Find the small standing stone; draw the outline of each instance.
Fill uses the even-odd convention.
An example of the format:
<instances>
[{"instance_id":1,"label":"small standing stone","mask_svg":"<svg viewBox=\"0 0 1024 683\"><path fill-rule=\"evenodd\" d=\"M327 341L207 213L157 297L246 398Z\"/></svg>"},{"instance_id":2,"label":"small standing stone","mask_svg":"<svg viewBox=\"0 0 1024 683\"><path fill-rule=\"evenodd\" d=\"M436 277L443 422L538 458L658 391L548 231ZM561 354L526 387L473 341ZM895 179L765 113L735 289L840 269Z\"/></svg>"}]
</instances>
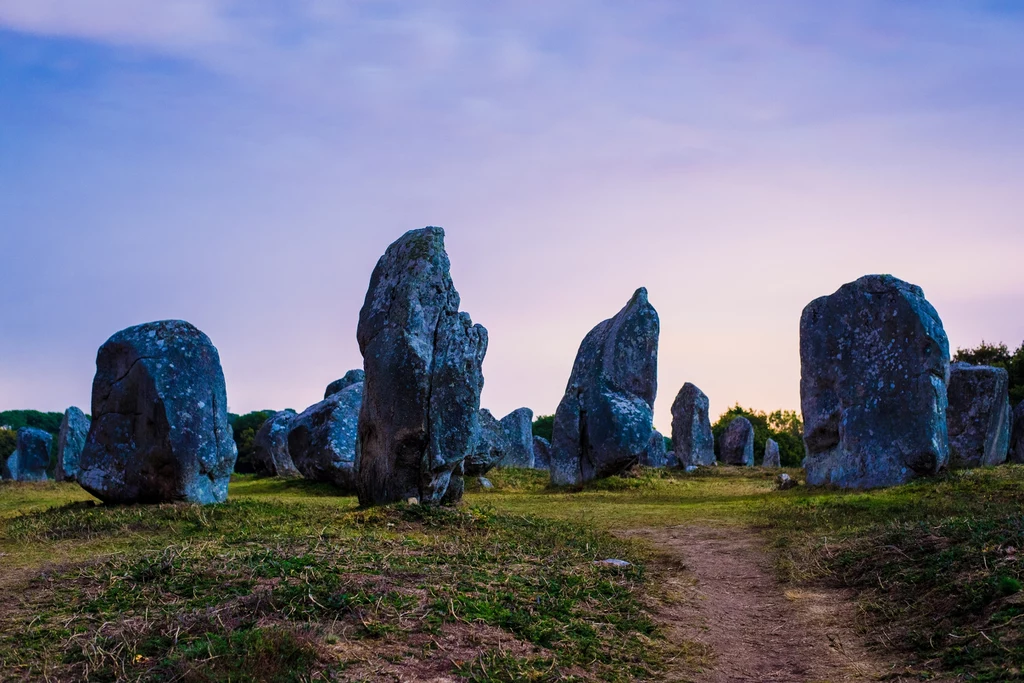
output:
<instances>
[{"instance_id":1,"label":"small standing stone","mask_svg":"<svg viewBox=\"0 0 1024 683\"><path fill-rule=\"evenodd\" d=\"M533 413L531 409L523 407L514 411L500 420L500 424L506 435L507 450L499 465L505 467L532 468L534 464L532 425L533 419Z\"/></svg>"},{"instance_id":2,"label":"small standing stone","mask_svg":"<svg viewBox=\"0 0 1024 683\"><path fill-rule=\"evenodd\" d=\"M724 432L720 446L721 462L730 465L750 467L754 465L754 430L752 424L744 417L740 416L732 420Z\"/></svg>"},{"instance_id":3,"label":"small standing stone","mask_svg":"<svg viewBox=\"0 0 1024 683\"><path fill-rule=\"evenodd\" d=\"M10 478L16 481L44 481L48 479L47 470L49 465L52 436L47 432L36 428L22 427L17 432L16 450L8 457L6 468Z\"/></svg>"},{"instance_id":4,"label":"small standing stone","mask_svg":"<svg viewBox=\"0 0 1024 683\"><path fill-rule=\"evenodd\" d=\"M65 411L59 431L56 459L56 481L76 481L79 469L81 453L84 448L90 425L90 421L78 407L70 407Z\"/></svg>"},{"instance_id":5,"label":"small standing stone","mask_svg":"<svg viewBox=\"0 0 1024 683\"><path fill-rule=\"evenodd\" d=\"M776 468L781 467L780 453L778 444L773 439L769 438L766 443L763 461L763 467L770 468Z\"/></svg>"},{"instance_id":6,"label":"small standing stone","mask_svg":"<svg viewBox=\"0 0 1024 683\"><path fill-rule=\"evenodd\" d=\"M709 414L709 399L699 388L690 383L685 383L674 400L671 411L672 417L672 440L675 457L681 467L693 465L702 466L710 466L715 463L714 440Z\"/></svg>"},{"instance_id":7,"label":"small standing stone","mask_svg":"<svg viewBox=\"0 0 1024 683\"><path fill-rule=\"evenodd\" d=\"M534 469L548 470L550 467L550 456L551 446L548 440L540 436L533 436L533 442L534 464Z\"/></svg>"},{"instance_id":8,"label":"small standing stone","mask_svg":"<svg viewBox=\"0 0 1024 683\"><path fill-rule=\"evenodd\" d=\"M960 469L1001 464L1006 461L1009 447L1011 416L1008 397L1008 372L1002 368L956 363L951 365L948 392L947 418L950 452L949 466L954 469Z\"/></svg>"}]
</instances>

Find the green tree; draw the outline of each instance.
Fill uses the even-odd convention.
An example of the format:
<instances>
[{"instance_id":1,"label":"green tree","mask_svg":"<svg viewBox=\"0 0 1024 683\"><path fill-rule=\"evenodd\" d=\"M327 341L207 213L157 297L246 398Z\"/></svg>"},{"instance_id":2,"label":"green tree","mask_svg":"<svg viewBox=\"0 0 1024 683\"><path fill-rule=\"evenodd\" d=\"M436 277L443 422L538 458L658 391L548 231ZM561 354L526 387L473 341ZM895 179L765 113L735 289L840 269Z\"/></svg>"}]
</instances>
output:
<instances>
[{"instance_id":1,"label":"green tree","mask_svg":"<svg viewBox=\"0 0 1024 683\"><path fill-rule=\"evenodd\" d=\"M535 419L532 426L532 431L533 435L542 437L550 442L552 438L554 415L542 415Z\"/></svg>"},{"instance_id":2,"label":"green tree","mask_svg":"<svg viewBox=\"0 0 1024 683\"><path fill-rule=\"evenodd\" d=\"M12 429L5 429L0 426L0 460L6 461L6 460L16 448L17 432Z\"/></svg>"},{"instance_id":3,"label":"green tree","mask_svg":"<svg viewBox=\"0 0 1024 683\"><path fill-rule=\"evenodd\" d=\"M715 452L717 457L720 453L719 446L723 434L732 420L738 417L746 417L754 428L754 445L755 463L760 464L763 458L766 443L769 438L775 439L779 446L781 465L789 467L799 467L804 457L804 448L802 440L802 421L798 413L791 411L778 410L770 414L736 405L721 415L711 428L715 438Z\"/></svg>"},{"instance_id":4,"label":"green tree","mask_svg":"<svg viewBox=\"0 0 1024 683\"><path fill-rule=\"evenodd\" d=\"M51 412L44 412L33 410L12 410L0 412L0 426L6 426L15 431L23 427L30 427L44 430L55 436L58 434L63 417L63 413Z\"/></svg>"}]
</instances>

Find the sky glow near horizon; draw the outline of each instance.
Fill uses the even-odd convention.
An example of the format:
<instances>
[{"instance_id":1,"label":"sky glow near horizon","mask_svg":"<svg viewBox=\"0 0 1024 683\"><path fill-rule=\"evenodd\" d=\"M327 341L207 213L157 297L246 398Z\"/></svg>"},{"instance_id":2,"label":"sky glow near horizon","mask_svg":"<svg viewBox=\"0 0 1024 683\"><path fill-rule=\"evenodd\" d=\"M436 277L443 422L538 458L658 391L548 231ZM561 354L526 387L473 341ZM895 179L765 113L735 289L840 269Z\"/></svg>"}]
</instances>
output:
<instances>
[{"instance_id":1,"label":"sky glow near horizon","mask_svg":"<svg viewBox=\"0 0 1024 683\"><path fill-rule=\"evenodd\" d=\"M582 337L645 285L662 323L656 426L668 433L671 403L682 382L693 381L710 396L713 416L737 402L760 410L799 409L799 318L803 305L866 273L890 273L921 286L941 315L953 349L987 340L1018 346L1024 335L1024 4L896 1L620 2L285 2L250 0L0 0L0 228L3 234L4 315L0 330L0 409L88 407L96 349L118 329L152 320L183 317L207 333L221 352L231 411L307 406L319 400L327 383L361 363L354 332L370 273L386 246L408 229L442 225L462 308L490 330L482 405L500 416L524 404L541 414L555 411Z\"/></svg>"}]
</instances>

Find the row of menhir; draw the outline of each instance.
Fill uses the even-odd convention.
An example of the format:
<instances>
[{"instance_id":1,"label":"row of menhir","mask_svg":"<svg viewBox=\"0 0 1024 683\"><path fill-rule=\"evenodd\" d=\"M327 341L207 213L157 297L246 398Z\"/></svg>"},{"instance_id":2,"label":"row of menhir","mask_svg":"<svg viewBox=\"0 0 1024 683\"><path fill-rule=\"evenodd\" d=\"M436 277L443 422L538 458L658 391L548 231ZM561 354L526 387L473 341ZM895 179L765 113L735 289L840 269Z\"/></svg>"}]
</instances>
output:
<instances>
[{"instance_id":1,"label":"row of menhir","mask_svg":"<svg viewBox=\"0 0 1024 683\"><path fill-rule=\"evenodd\" d=\"M691 383L681 389L672 407L672 454L665 452L663 438L653 428L660 322L642 287L617 315L597 325L583 340L555 416L551 444L530 436L531 411L522 408L499 422L479 407L488 332L459 309L459 296L451 281L443 231L434 227L411 231L392 244L374 269L356 332L365 367L330 385L324 399L300 414L281 412L270 418L257 434L257 457L266 472L287 476L300 475L355 491L364 506L412 499L426 503L449 503L461 499L465 476L480 476L497 464L547 467L554 485L576 485L618 473L637 463L690 467L715 464L707 397ZM1024 418L1012 432L1005 370L949 364L949 345L939 317L919 288L889 276L867 276L807 305L801 320L801 390L808 483L863 488L897 484L947 468L989 465L1024 457ZM228 423L226 389L218 352L206 335L184 321L163 321L131 327L114 335L99 350L92 397L92 423L77 409L68 410L59 438L57 476L75 478L87 491L108 502L224 501L237 452ZM1 469L5 478L27 479L39 477L43 436L26 429L19 434L18 449ZM752 428L740 417L725 432L719 450L725 464L753 465ZM768 464L778 455L766 452Z\"/></svg>"}]
</instances>

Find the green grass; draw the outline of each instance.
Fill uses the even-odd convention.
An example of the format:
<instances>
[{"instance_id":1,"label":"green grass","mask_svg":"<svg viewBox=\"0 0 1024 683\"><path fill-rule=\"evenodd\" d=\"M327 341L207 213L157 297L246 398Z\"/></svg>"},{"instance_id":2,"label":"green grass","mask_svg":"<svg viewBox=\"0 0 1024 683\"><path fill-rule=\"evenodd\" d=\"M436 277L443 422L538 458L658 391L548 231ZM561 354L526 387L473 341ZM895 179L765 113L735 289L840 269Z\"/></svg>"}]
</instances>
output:
<instances>
[{"instance_id":1,"label":"green grass","mask_svg":"<svg viewBox=\"0 0 1024 683\"><path fill-rule=\"evenodd\" d=\"M36 491L30 513L0 519L0 549L25 572L9 576L3 590L11 596L0 608L0 678L75 680L302 680L331 675L358 679L387 666L434 666L460 672L474 680L535 680L631 680L652 678L669 652L643 602L652 582L645 569L642 547L568 523L497 512L488 507L444 509L405 505L356 511L354 501L316 486L243 478L233 488L234 499L223 505L101 506L86 501L46 508L45 492L57 504L71 494L62 487ZM610 556L629 558L635 564L625 570L594 566L594 560ZM39 561L50 549L59 562ZM503 635L481 639L479 632Z\"/></svg>"},{"instance_id":2,"label":"green grass","mask_svg":"<svg viewBox=\"0 0 1024 683\"><path fill-rule=\"evenodd\" d=\"M743 526L759 530L776 558L780 579L800 585L819 584L855 591L860 605L860 628L886 658L907 664L898 675L924 680L951 675L966 681L1024 681L1024 544L1024 467L1006 466L951 474L881 491L853 492L801 487L784 493L774 490L774 471L713 468L694 474L642 470L573 492L548 488L544 474L520 470L492 471L493 491L469 485L466 505L456 511L400 506L360 512L355 500L313 483L239 477L231 485L231 503L219 506L106 507L92 504L72 485L0 485L0 563L18 569L0 587L14 598L0 612L0 670L29 678L46 675L136 680L307 680L319 671L357 679L373 671L447 671L475 681L650 679L674 655L647 611L659 581L643 547L614 540L607 530L692 523ZM635 562L627 571L601 569L590 562L611 555Z\"/></svg>"}]
</instances>

